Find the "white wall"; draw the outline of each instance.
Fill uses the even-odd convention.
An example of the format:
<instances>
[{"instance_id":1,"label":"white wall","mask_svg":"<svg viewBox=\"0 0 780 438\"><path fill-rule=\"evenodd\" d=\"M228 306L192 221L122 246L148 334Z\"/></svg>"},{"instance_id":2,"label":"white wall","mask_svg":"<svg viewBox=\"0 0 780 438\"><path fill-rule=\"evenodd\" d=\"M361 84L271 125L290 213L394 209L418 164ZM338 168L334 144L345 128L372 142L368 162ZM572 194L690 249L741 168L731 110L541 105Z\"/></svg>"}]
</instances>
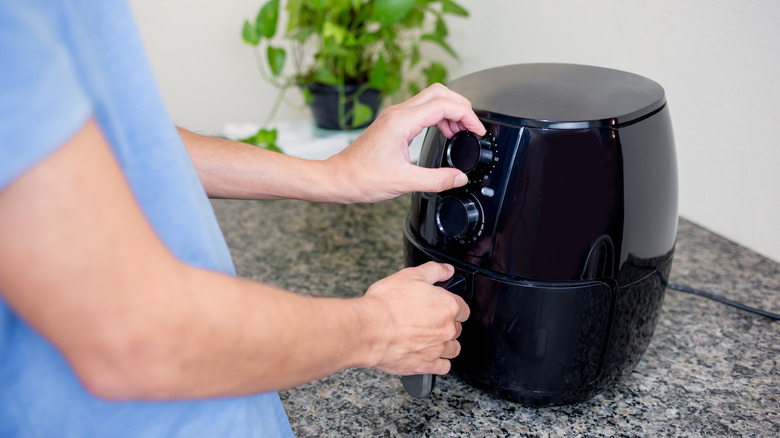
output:
<instances>
[{"instance_id":1,"label":"white wall","mask_svg":"<svg viewBox=\"0 0 780 438\"><path fill-rule=\"evenodd\" d=\"M617 68L648 76L665 87L674 123L680 172L680 215L780 262L780 28L780 2L768 0L686 0L603 0L581 1L460 0L473 14L468 20L453 20L451 41L461 55L461 62L451 64L452 77L499 65L526 62L570 62ZM250 49L240 41L241 20L253 17L262 0L241 0L226 2L195 0L132 0L164 96L175 121L190 128L215 135L225 122L262 121L268 113L275 91L260 78ZM277 119L304 118L307 113L283 108Z\"/></svg>"},{"instance_id":2,"label":"white wall","mask_svg":"<svg viewBox=\"0 0 780 438\"><path fill-rule=\"evenodd\" d=\"M220 134L225 122L264 122L278 93L276 89L264 81L260 75L252 49L241 40L243 19L253 20L264 0L130 0L162 93L174 122L191 130L212 135ZM304 110L294 110L283 105L277 115L277 120L302 119L308 115ZM292 100L301 96L290 93Z\"/></svg>"}]
</instances>

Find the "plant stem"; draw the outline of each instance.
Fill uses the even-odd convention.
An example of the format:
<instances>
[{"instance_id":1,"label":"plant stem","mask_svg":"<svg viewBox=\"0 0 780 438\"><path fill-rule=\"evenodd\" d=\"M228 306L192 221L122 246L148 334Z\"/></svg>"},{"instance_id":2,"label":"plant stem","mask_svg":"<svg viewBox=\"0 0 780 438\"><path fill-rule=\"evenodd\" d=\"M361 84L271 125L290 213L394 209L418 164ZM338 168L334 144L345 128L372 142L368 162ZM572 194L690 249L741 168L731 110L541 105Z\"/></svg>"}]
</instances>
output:
<instances>
[{"instance_id":1,"label":"plant stem","mask_svg":"<svg viewBox=\"0 0 780 438\"><path fill-rule=\"evenodd\" d=\"M274 118L277 113L286 91L286 87L280 90L269 114L268 115L264 124L264 126L268 126Z\"/></svg>"},{"instance_id":2,"label":"plant stem","mask_svg":"<svg viewBox=\"0 0 780 438\"><path fill-rule=\"evenodd\" d=\"M339 103L338 107L339 117L339 125L342 130L348 129L346 123L345 105L346 101L345 92L345 87L343 84L338 88L339 92Z\"/></svg>"},{"instance_id":3,"label":"plant stem","mask_svg":"<svg viewBox=\"0 0 780 438\"><path fill-rule=\"evenodd\" d=\"M265 69L265 63L259 50L256 46L253 51L258 68L261 74L265 80L281 90L286 89L290 84L281 83L276 80L277 79L268 73Z\"/></svg>"}]
</instances>

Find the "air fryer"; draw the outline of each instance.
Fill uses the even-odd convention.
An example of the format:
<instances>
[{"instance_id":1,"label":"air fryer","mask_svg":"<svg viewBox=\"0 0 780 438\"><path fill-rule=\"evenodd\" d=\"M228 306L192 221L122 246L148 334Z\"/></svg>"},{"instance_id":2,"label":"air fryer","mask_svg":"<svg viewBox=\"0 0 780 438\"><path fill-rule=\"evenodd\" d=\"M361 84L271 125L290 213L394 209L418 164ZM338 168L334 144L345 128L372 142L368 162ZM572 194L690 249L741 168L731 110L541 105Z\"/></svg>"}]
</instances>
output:
<instances>
[{"instance_id":1,"label":"air fryer","mask_svg":"<svg viewBox=\"0 0 780 438\"><path fill-rule=\"evenodd\" d=\"M677 224L677 169L672 127L663 87L645 77L613 69L569 64L520 64L484 70L453 81L449 87L469 99L488 132L482 137L464 130L447 139L437 128L430 128L423 143L419 165L430 168L457 167L470 177L467 186L439 193L414 193L404 228L405 262L411 267L431 260L453 264L457 273L441 286L463 297L472 311L460 337L462 352L452 363L452 373L472 386L502 398L531 405L555 405L577 403L593 397L632 371L647 349L657 323L672 262ZM404 376L404 386L413 396L424 396L433 388L433 375Z\"/></svg>"}]
</instances>

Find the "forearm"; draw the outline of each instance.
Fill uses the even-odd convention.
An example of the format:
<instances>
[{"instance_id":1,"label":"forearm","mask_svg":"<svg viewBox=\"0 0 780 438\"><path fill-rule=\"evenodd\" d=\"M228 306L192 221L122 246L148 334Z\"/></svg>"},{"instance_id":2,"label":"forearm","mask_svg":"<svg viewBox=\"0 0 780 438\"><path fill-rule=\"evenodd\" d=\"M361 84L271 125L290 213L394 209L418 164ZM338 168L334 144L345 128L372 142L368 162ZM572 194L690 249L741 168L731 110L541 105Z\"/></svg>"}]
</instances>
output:
<instances>
[{"instance_id":1,"label":"forearm","mask_svg":"<svg viewBox=\"0 0 780 438\"><path fill-rule=\"evenodd\" d=\"M179 128L180 134L208 195L213 198L246 199L300 199L327 202L340 202L336 186L339 176L334 174L322 161L305 160L239 142L201 135Z\"/></svg>"},{"instance_id":2,"label":"forearm","mask_svg":"<svg viewBox=\"0 0 780 438\"><path fill-rule=\"evenodd\" d=\"M453 269L433 262L416 268L409 268L373 284L364 297L349 299L321 298L302 296L269 286L184 266L179 272L161 264L158 269L169 281L142 282L120 299L122 312L86 315L78 320L80 350L64 345L64 351L80 353L68 357L87 387L97 395L111 399L166 399L234 396L287 388L324 377L347 367L373 367L393 374L448 373L451 359L459 353L460 323L468 318L468 308L459 297L431 284L451 277Z\"/></svg>"},{"instance_id":3,"label":"forearm","mask_svg":"<svg viewBox=\"0 0 780 438\"><path fill-rule=\"evenodd\" d=\"M124 332L109 345L100 346L102 363L87 355L74 364L100 365L99 369L82 372L94 392L110 398L168 399L231 396L283 389L326 376L347 367L372 365L370 327L362 327L367 304L362 299L342 300L305 297L264 285L189 268L176 287L161 291L154 306L138 303L138 308L126 307L125 312L143 321L142 325L128 324Z\"/></svg>"}]
</instances>

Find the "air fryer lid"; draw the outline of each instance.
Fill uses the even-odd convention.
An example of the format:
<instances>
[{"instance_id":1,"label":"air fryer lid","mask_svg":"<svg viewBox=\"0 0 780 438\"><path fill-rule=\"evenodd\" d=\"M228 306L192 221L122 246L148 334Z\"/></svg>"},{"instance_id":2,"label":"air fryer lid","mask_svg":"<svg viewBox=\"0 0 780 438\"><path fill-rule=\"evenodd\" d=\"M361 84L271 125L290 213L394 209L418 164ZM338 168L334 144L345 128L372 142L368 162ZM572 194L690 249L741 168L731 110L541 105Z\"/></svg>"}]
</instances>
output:
<instances>
[{"instance_id":1,"label":"air fryer lid","mask_svg":"<svg viewBox=\"0 0 780 438\"><path fill-rule=\"evenodd\" d=\"M591 66L567 64L520 64L489 69L468 75L451 82L450 88L468 98L475 110L490 119L516 125L558 129L577 129L624 124L648 115L661 108L665 103L664 90L659 84L642 76L617 70Z\"/></svg>"}]
</instances>

